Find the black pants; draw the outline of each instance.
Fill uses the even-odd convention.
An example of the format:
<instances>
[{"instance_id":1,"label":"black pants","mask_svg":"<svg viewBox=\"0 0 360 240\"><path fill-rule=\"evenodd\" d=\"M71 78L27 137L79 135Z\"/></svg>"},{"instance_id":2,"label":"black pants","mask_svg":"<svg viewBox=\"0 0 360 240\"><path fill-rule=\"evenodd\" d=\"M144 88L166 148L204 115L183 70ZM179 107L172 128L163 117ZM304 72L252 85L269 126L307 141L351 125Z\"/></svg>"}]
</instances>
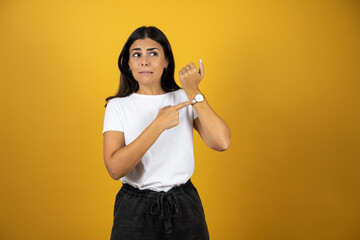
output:
<instances>
[{"instance_id":1,"label":"black pants","mask_svg":"<svg viewBox=\"0 0 360 240\"><path fill-rule=\"evenodd\" d=\"M167 192L158 192L150 190L140 190L125 183L116 196L114 210L114 218L111 236L111 240L163 240L167 239L176 240L208 240L209 236L203 208L200 198L196 189L190 180L187 183L174 187Z\"/></svg>"}]
</instances>

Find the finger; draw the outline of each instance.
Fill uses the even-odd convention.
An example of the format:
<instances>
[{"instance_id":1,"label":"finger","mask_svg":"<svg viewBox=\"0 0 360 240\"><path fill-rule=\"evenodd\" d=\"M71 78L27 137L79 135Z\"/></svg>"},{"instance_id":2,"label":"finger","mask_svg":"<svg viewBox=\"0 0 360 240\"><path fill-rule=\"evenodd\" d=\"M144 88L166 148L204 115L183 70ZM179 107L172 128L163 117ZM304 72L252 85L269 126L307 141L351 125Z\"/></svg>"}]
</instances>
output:
<instances>
[{"instance_id":1,"label":"finger","mask_svg":"<svg viewBox=\"0 0 360 240\"><path fill-rule=\"evenodd\" d=\"M199 59L199 72L202 79L204 76L204 66L201 59Z\"/></svg>"},{"instance_id":2,"label":"finger","mask_svg":"<svg viewBox=\"0 0 360 240\"><path fill-rule=\"evenodd\" d=\"M180 109L189 105L193 102L189 101L185 101L187 102L183 102L178 104L174 106L173 106L176 110L180 110Z\"/></svg>"},{"instance_id":3,"label":"finger","mask_svg":"<svg viewBox=\"0 0 360 240\"><path fill-rule=\"evenodd\" d=\"M188 66L190 66L191 69L195 69L196 70L197 69L194 63L192 62L190 62Z\"/></svg>"},{"instance_id":4,"label":"finger","mask_svg":"<svg viewBox=\"0 0 360 240\"><path fill-rule=\"evenodd\" d=\"M168 105L164 107L161 109L166 109L171 107L171 105Z\"/></svg>"}]
</instances>

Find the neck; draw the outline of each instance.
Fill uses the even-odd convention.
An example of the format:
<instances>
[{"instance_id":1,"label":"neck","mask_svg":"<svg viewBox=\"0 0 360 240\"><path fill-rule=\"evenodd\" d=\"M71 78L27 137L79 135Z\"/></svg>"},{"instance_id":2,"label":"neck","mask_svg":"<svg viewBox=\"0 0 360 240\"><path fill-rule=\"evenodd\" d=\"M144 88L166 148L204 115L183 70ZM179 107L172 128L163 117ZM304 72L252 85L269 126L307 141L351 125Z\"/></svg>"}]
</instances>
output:
<instances>
[{"instance_id":1,"label":"neck","mask_svg":"<svg viewBox=\"0 0 360 240\"><path fill-rule=\"evenodd\" d=\"M151 86L153 87L147 86L139 85L139 87L138 91L136 91L137 94L150 95L159 95L167 93L160 87L162 86L156 86L158 87Z\"/></svg>"}]
</instances>

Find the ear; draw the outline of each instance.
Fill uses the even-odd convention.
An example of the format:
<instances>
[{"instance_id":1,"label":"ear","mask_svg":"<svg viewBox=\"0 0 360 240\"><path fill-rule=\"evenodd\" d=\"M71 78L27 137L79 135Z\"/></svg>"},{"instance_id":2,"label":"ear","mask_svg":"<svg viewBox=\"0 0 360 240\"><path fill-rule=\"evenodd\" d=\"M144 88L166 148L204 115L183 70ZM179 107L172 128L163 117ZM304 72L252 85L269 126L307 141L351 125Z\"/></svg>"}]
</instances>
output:
<instances>
[{"instance_id":1,"label":"ear","mask_svg":"<svg viewBox=\"0 0 360 240\"><path fill-rule=\"evenodd\" d=\"M169 62L168 59L165 59L165 68L169 68L168 67Z\"/></svg>"}]
</instances>

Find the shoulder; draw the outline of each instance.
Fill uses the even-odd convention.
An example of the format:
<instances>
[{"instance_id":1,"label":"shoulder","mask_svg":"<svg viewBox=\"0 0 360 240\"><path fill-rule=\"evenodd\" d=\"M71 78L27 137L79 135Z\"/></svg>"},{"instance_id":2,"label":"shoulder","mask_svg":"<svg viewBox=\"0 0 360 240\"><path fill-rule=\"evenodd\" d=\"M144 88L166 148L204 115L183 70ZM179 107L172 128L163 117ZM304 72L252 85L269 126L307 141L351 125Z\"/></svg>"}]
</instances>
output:
<instances>
[{"instance_id":1,"label":"shoulder","mask_svg":"<svg viewBox=\"0 0 360 240\"><path fill-rule=\"evenodd\" d=\"M116 112L120 112L121 107L122 103L122 102L121 98L117 97L115 98L113 98L108 101L106 107L106 111Z\"/></svg>"},{"instance_id":2,"label":"shoulder","mask_svg":"<svg viewBox=\"0 0 360 240\"><path fill-rule=\"evenodd\" d=\"M122 104L124 104L131 98L131 94L130 96L124 97L116 97L109 100L107 104L107 107L120 108Z\"/></svg>"},{"instance_id":3,"label":"shoulder","mask_svg":"<svg viewBox=\"0 0 360 240\"><path fill-rule=\"evenodd\" d=\"M107 106L105 107L109 108L117 106L121 101L120 98L117 97L115 98L110 99L107 103Z\"/></svg>"}]
</instances>

